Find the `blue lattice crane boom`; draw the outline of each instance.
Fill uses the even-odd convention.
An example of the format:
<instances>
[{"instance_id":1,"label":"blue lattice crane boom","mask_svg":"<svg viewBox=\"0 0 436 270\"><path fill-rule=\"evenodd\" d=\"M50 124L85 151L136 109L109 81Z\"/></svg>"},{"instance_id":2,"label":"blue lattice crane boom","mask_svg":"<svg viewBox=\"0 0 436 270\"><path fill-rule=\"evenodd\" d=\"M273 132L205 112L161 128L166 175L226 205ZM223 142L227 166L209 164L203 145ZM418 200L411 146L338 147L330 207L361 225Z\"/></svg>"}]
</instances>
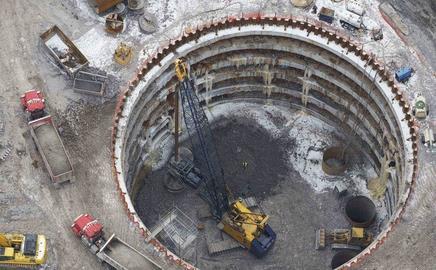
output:
<instances>
[{"instance_id":1,"label":"blue lattice crane boom","mask_svg":"<svg viewBox=\"0 0 436 270\"><path fill-rule=\"evenodd\" d=\"M183 115L186 127L190 137L194 156L197 161L199 168L205 178L205 187L202 193L203 198L208 202L211 207L213 216L220 220L223 214L227 211L229 204L223 172L220 164L207 117L203 109L201 108L198 96L195 93L195 84L189 77L186 65L182 60L178 59L175 64L177 76L180 82L180 94L182 102Z\"/></svg>"},{"instance_id":2,"label":"blue lattice crane boom","mask_svg":"<svg viewBox=\"0 0 436 270\"><path fill-rule=\"evenodd\" d=\"M175 63L176 76L180 82L180 94L182 102L183 115L187 131L191 140L194 158L197 162L199 168L204 178L201 195L208 203L210 207L212 215L219 221L218 227L252 252L255 256L260 257L264 256L274 243L276 238L276 234L268 224L269 216L265 214L252 212L241 199L229 201L228 195L228 190L225 182L223 170L220 164L216 148L209 123L205 113L200 104L199 98L196 94L196 85L189 75L186 63L182 59L177 59Z\"/></svg>"}]
</instances>

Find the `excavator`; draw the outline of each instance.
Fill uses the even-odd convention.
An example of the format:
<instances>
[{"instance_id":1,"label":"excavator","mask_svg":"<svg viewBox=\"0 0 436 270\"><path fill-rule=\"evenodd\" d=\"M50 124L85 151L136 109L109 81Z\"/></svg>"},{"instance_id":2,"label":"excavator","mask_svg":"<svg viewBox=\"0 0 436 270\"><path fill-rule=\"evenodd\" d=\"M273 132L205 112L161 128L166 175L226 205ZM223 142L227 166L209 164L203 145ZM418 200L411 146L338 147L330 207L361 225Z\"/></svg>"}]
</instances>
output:
<instances>
[{"instance_id":1,"label":"excavator","mask_svg":"<svg viewBox=\"0 0 436 270\"><path fill-rule=\"evenodd\" d=\"M30 234L8 234L0 232L0 269L3 269L2 266L7 267L7 266L14 267L29 268L44 264L47 258L47 252L46 239L44 235Z\"/></svg>"},{"instance_id":2,"label":"excavator","mask_svg":"<svg viewBox=\"0 0 436 270\"><path fill-rule=\"evenodd\" d=\"M186 60L178 58L175 62L175 72L180 84L179 91L181 98L184 122L191 141L193 155L199 169L203 176L202 183L199 184L200 196L208 203L211 215L216 219L218 223L217 227L223 231L247 249L258 258L264 257L273 245L276 239L276 234L268 224L269 216L263 213L256 213L252 212L241 198L231 199L232 195L225 182L224 173L219 161L210 126L208 120L204 111L200 104L194 80L190 78L187 65Z\"/></svg>"}]
</instances>

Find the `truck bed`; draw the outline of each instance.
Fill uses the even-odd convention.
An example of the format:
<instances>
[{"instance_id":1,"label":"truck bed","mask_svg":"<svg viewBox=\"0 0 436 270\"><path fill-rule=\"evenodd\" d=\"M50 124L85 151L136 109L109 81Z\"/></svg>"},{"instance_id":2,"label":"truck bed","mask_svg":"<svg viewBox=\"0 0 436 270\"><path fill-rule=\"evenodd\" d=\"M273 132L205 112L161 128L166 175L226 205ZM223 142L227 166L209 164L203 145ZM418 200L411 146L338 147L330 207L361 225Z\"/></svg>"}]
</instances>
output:
<instances>
[{"instance_id":1,"label":"truck bed","mask_svg":"<svg viewBox=\"0 0 436 270\"><path fill-rule=\"evenodd\" d=\"M102 248L98 254L99 257L117 269L122 270L148 270L163 269L160 267L150 259L120 239L113 235L109 239L107 244Z\"/></svg>"},{"instance_id":2,"label":"truck bed","mask_svg":"<svg viewBox=\"0 0 436 270\"><path fill-rule=\"evenodd\" d=\"M68 161L68 159L63 149L62 142L58 138L57 134L53 126L49 124L45 124L37 127L34 130L39 142L41 147L40 151L43 151L46 158L54 175L59 175L72 169Z\"/></svg>"},{"instance_id":3,"label":"truck bed","mask_svg":"<svg viewBox=\"0 0 436 270\"><path fill-rule=\"evenodd\" d=\"M33 132L34 139L41 154L43 158L48 164L49 168L47 168L52 177L55 177L68 172L72 171L72 167L61 140L53 124L50 116L49 116L30 122L29 124Z\"/></svg>"}]
</instances>

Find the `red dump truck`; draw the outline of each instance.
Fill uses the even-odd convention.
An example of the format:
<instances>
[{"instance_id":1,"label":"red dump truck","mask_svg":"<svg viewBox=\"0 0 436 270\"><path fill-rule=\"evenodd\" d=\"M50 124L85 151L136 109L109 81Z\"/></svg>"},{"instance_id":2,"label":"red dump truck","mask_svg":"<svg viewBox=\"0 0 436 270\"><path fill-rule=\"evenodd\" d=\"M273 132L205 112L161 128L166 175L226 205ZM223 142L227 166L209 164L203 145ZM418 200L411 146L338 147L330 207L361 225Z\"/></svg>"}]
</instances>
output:
<instances>
[{"instance_id":1,"label":"red dump truck","mask_svg":"<svg viewBox=\"0 0 436 270\"><path fill-rule=\"evenodd\" d=\"M41 156L52 181L57 189L61 183L68 181L73 182L74 180L74 171L71 162L56 128L54 124L51 116L46 114L45 107L45 101L40 91L35 90L34 89L26 92L21 96L20 101L25 110L28 112L30 120L28 124L30 129L30 133L39 153Z\"/></svg>"},{"instance_id":2,"label":"red dump truck","mask_svg":"<svg viewBox=\"0 0 436 270\"><path fill-rule=\"evenodd\" d=\"M98 257L100 261L108 264L117 270L153 270L162 269L158 264L119 238L114 234L110 235L106 240L103 230L103 225L92 216L88 214L82 214L75 219L71 227L74 234L82 240L82 243L86 245L90 250L90 251Z\"/></svg>"}]
</instances>

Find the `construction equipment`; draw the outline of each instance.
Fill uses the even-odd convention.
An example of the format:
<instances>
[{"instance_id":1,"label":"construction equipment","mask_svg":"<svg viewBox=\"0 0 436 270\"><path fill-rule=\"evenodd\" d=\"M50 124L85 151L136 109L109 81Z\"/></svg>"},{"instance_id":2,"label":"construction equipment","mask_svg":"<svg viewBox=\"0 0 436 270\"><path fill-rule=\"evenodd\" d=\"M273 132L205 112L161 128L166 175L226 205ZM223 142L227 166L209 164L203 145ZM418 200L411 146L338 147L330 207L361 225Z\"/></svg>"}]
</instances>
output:
<instances>
[{"instance_id":1,"label":"construction equipment","mask_svg":"<svg viewBox=\"0 0 436 270\"><path fill-rule=\"evenodd\" d=\"M267 223L269 217L264 214L254 213L248 209L242 200L229 200L229 190L225 183L223 171L219 161L208 120L205 113L200 105L200 102L195 90L196 86L193 79L189 77L188 67L185 61L181 59L177 59L175 63L175 69L176 75L180 83L180 92L182 103L183 115L186 128L189 134L193 150L193 154L204 179L200 187L200 195L209 205L212 216L218 220L218 227L252 252L255 256L260 257L264 256L274 243L276 238L276 234Z\"/></svg>"},{"instance_id":2,"label":"construction equipment","mask_svg":"<svg viewBox=\"0 0 436 270\"><path fill-rule=\"evenodd\" d=\"M128 0L127 7L135 14L142 14L144 12L145 2L144 0Z\"/></svg>"},{"instance_id":3,"label":"construction equipment","mask_svg":"<svg viewBox=\"0 0 436 270\"><path fill-rule=\"evenodd\" d=\"M121 15L116 13L111 13L106 16L106 23L105 21L106 31L108 31L110 33L115 34L123 32L125 29L125 20L124 16Z\"/></svg>"},{"instance_id":4,"label":"construction equipment","mask_svg":"<svg viewBox=\"0 0 436 270\"><path fill-rule=\"evenodd\" d=\"M78 70L87 65L88 65L89 61L83 54L75 45L63 32L60 28L55 25L45 32L40 35L44 45L60 66L67 72L70 77L74 77L74 76Z\"/></svg>"},{"instance_id":5,"label":"construction equipment","mask_svg":"<svg viewBox=\"0 0 436 270\"><path fill-rule=\"evenodd\" d=\"M428 105L424 96L420 93L416 96L414 104L412 111L416 118L423 119L425 119L429 113Z\"/></svg>"},{"instance_id":6,"label":"construction equipment","mask_svg":"<svg viewBox=\"0 0 436 270\"><path fill-rule=\"evenodd\" d=\"M413 71L413 69L409 67L403 67L401 68L395 72L395 77L398 82L404 82L408 80L412 75Z\"/></svg>"},{"instance_id":7,"label":"construction equipment","mask_svg":"<svg viewBox=\"0 0 436 270\"><path fill-rule=\"evenodd\" d=\"M184 183L190 186L196 190L204 180L204 179L200 172L198 168L196 168L192 162L186 159L182 159L178 161L171 160L168 165L169 174L177 179L179 179Z\"/></svg>"},{"instance_id":8,"label":"construction equipment","mask_svg":"<svg viewBox=\"0 0 436 270\"><path fill-rule=\"evenodd\" d=\"M346 3L346 8L347 10L356 14L360 16L363 16L365 12L365 7L363 2L359 0L348 0Z\"/></svg>"},{"instance_id":9,"label":"construction equipment","mask_svg":"<svg viewBox=\"0 0 436 270\"><path fill-rule=\"evenodd\" d=\"M123 42L121 42L116 49L114 55L115 61L121 65L126 65L131 61L132 57L132 48L125 43Z\"/></svg>"},{"instance_id":10,"label":"construction equipment","mask_svg":"<svg viewBox=\"0 0 436 270\"><path fill-rule=\"evenodd\" d=\"M52 181L56 187L59 187L60 183L67 181L74 182L74 174L70 159L67 153L57 130L54 124L52 117L45 112L45 100L41 92L37 90L30 90L20 97L20 101L23 106L30 114L30 120L28 124L30 128L30 133L43 160Z\"/></svg>"},{"instance_id":11,"label":"construction equipment","mask_svg":"<svg viewBox=\"0 0 436 270\"><path fill-rule=\"evenodd\" d=\"M95 0L95 4L94 8L96 13L99 14L104 12L108 10L118 4L124 1L122 0Z\"/></svg>"},{"instance_id":12,"label":"construction equipment","mask_svg":"<svg viewBox=\"0 0 436 270\"><path fill-rule=\"evenodd\" d=\"M85 68L77 72L74 78L73 83L73 88L74 92L82 93L84 94L98 96L103 96L106 88L107 82L108 77L106 72L97 70L93 70L90 68Z\"/></svg>"},{"instance_id":13,"label":"construction equipment","mask_svg":"<svg viewBox=\"0 0 436 270\"><path fill-rule=\"evenodd\" d=\"M138 24L141 31L147 34L150 34L156 32L157 28L157 19L155 15L151 13L144 11L144 12L138 19Z\"/></svg>"},{"instance_id":14,"label":"construction equipment","mask_svg":"<svg viewBox=\"0 0 436 270\"><path fill-rule=\"evenodd\" d=\"M317 250L324 249L328 245L332 245L332 249L343 249L360 250L364 248L370 244L373 239L373 235L363 228L353 227L350 229L336 229L331 232L328 232L323 228L316 231L316 238L315 247Z\"/></svg>"},{"instance_id":15,"label":"construction equipment","mask_svg":"<svg viewBox=\"0 0 436 270\"><path fill-rule=\"evenodd\" d=\"M43 117L45 114L45 100L41 92L37 90L33 89L25 92L20 98L20 102L23 107L29 114L29 118L30 120L34 120Z\"/></svg>"},{"instance_id":16,"label":"construction equipment","mask_svg":"<svg viewBox=\"0 0 436 270\"><path fill-rule=\"evenodd\" d=\"M318 15L319 16L319 20L324 21L330 24L333 23L335 11L333 9L325 8L327 7L322 7Z\"/></svg>"},{"instance_id":17,"label":"construction equipment","mask_svg":"<svg viewBox=\"0 0 436 270\"><path fill-rule=\"evenodd\" d=\"M103 225L92 216L88 214L82 214L76 218L71 226L72 230L77 237L81 238L83 244L89 248L91 252L97 256L101 261L106 263L117 270L157 269L162 269L158 264L119 238L114 233L106 240L103 230Z\"/></svg>"},{"instance_id":18,"label":"construction equipment","mask_svg":"<svg viewBox=\"0 0 436 270\"><path fill-rule=\"evenodd\" d=\"M342 27L351 31L353 31L361 28L362 26L362 17L352 12L350 12L346 10L340 10L335 13L335 16L339 21Z\"/></svg>"},{"instance_id":19,"label":"construction equipment","mask_svg":"<svg viewBox=\"0 0 436 270\"><path fill-rule=\"evenodd\" d=\"M429 127L425 129L424 130L421 136L422 143L428 147L430 151L434 151L434 150L436 147L436 136L432 129Z\"/></svg>"},{"instance_id":20,"label":"construction equipment","mask_svg":"<svg viewBox=\"0 0 436 270\"><path fill-rule=\"evenodd\" d=\"M20 267L32 267L44 264L47 258L47 252L46 239L44 235L30 234L21 234L15 233L11 234L5 233L0 233L0 265L5 265Z\"/></svg>"}]
</instances>

